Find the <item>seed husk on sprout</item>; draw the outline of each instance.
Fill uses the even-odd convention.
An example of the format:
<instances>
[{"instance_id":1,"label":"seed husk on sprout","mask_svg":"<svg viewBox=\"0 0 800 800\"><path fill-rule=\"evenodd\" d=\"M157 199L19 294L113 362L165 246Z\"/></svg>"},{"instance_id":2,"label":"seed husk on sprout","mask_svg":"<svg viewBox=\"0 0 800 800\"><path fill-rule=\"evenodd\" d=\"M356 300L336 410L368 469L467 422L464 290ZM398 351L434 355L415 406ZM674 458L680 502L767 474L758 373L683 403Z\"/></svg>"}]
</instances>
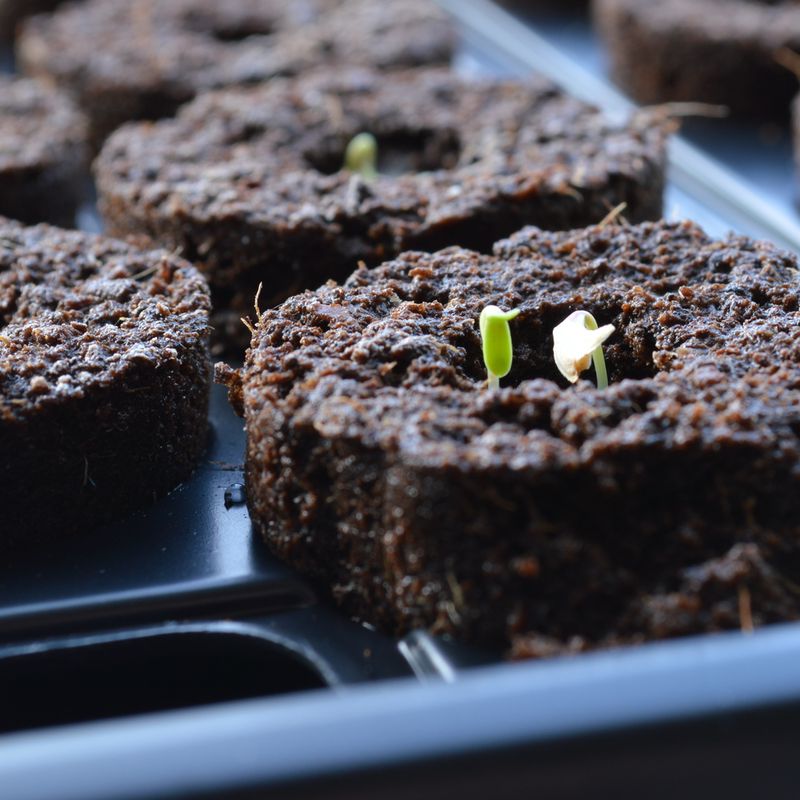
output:
<instances>
[{"instance_id":1,"label":"seed husk on sprout","mask_svg":"<svg viewBox=\"0 0 800 800\"><path fill-rule=\"evenodd\" d=\"M602 346L615 329L613 325L598 326L594 317L588 312L580 310L572 313L553 330L554 345L553 350L556 366L564 377L572 383L577 382L580 374L594 364L598 389L606 388L608 384L607 371Z\"/></svg>"}]
</instances>

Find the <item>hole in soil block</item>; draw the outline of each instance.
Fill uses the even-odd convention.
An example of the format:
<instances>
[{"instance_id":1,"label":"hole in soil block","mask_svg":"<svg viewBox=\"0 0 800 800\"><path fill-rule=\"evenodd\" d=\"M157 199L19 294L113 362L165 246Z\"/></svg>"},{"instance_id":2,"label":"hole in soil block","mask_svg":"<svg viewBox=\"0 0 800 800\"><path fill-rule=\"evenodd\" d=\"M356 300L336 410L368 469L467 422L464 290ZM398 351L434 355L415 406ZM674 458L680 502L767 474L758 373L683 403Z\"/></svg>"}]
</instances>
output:
<instances>
[{"instance_id":1,"label":"hole in soil block","mask_svg":"<svg viewBox=\"0 0 800 800\"><path fill-rule=\"evenodd\" d=\"M390 176L454 168L457 164L461 149L460 140L456 132L452 130L402 131L391 132L384 134L375 134L378 144L378 172ZM334 174L342 169L344 161L344 154L349 141L337 140L325 143L312 152L306 152L305 157L310 166L325 174Z\"/></svg>"},{"instance_id":2,"label":"hole in soil block","mask_svg":"<svg viewBox=\"0 0 800 800\"><path fill-rule=\"evenodd\" d=\"M214 28L211 32L215 39L222 42L231 42L242 41L252 36L262 36L269 35L273 32L270 26L264 24L258 25L243 22L242 24L220 25Z\"/></svg>"},{"instance_id":3,"label":"hole in soil block","mask_svg":"<svg viewBox=\"0 0 800 800\"><path fill-rule=\"evenodd\" d=\"M274 22L259 16L255 16L244 14L236 14L225 8L225 4L221 3L216 8L212 7L205 13L192 10L183 17L182 22L183 26L186 30L210 36L221 42L235 42L244 40L252 36L271 35L274 31Z\"/></svg>"},{"instance_id":4,"label":"hole in soil block","mask_svg":"<svg viewBox=\"0 0 800 800\"><path fill-rule=\"evenodd\" d=\"M141 636L124 640L60 647L0 660L0 707L0 732L38 728L208 704L251 697L262 697L326 686L325 682L317 671L291 651L265 640L227 632L187 632Z\"/></svg>"}]
</instances>

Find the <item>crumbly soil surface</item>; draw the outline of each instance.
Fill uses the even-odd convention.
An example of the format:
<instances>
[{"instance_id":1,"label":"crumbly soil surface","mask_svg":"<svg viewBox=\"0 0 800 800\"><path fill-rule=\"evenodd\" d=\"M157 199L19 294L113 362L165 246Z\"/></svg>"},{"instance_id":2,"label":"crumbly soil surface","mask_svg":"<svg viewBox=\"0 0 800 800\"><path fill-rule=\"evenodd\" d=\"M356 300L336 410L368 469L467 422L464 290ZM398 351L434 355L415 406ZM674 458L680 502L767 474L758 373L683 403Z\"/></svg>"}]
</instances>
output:
<instances>
[{"instance_id":1,"label":"crumbly soil surface","mask_svg":"<svg viewBox=\"0 0 800 800\"><path fill-rule=\"evenodd\" d=\"M493 243L530 223L549 229L565 229L601 221L617 204L626 203L625 217L637 221L661 216L665 141L672 124L660 113L641 113L626 121L612 120L538 77L523 81L468 81L445 70L431 69L385 75L371 70L326 71L245 90L209 93L184 108L174 121L124 127L108 141L96 165L101 210L113 235L142 234L181 253L207 273L215 304L215 324L220 340L243 351L249 338L239 317L252 314L254 294L262 282L261 304L272 305L303 289L314 288L329 279L343 280L362 261L372 266L407 249L435 250L455 244L490 253ZM378 139L378 178L369 181L342 168L347 143L359 132L370 132Z\"/></svg>"},{"instance_id":2,"label":"crumbly soil surface","mask_svg":"<svg viewBox=\"0 0 800 800\"><path fill-rule=\"evenodd\" d=\"M736 114L754 117L787 118L791 101L797 92L797 78L775 58L781 50L800 51L800 4L790 0L593 0L593 12L596 28L607 45L614 81L639 103L650 104L678 101L697 101L723 105Z\"/></svg>"},{"instance_id":3,"label":"crumbly soil surface","mask_svg":"<svg viewBox=\"0 0 800 800\"><path fill-rule=\"evenodd\" d=\"M28 227L0 219L0 503L6 523L0 526L0 546L45 542L46 538L68 536L144 504L170 489L190 474L206 445L209 380L208 353L209 292L202 276L189 263L161 251L142 251L118 241L44 226Z\"/></svg>"},{"instance_id":4,"label":"crumbly soil surface","mask_svg":"<svg viewBox=\"0 0 800 800\"><path fill-rule=\"evenodd\" d=\"M539 657L703 632L743 628L797 618L800 611L800 355L797 259L769 244L739 237L715 241L691 223L659 223L551 233L529 228L496 245L493 256L452 248L434 254L406 253L374 270L359 269L343 286L329 284L262 313L242 374L219 368L246 420L248 495L253 524L276 554L316 580L350 615L396 633L422 627L469 642L504 648L516 657ZM617 327L605 348L611 384L600 392L586 379L571 387L557 375L552 356L552 328L577 308ZM488 304L522 310L511 324L515 365L500 391L486 390L478 326L479 312Z\"/></svg>"},{"instance_id":5,"label":"crumbly soil surface","mask_svg":"<svg viewBox=\"0 0 800 800\"><path fill-rule=\"evenodd\" d=\"M325 64L334 71L349 63L385 69L449 63L456 44L453 22L430 0L303 0L297 3L280 0L84 0L64 6L53 14L28 20L17 42L17 56L24 72L54 82L73 95L90 118L92 141L96 149L115 128L129 120L168 117L199 92L216 87L253 84L281 75L294 75Z\"/></svg>"},{"instance_id":6,"label":"crumbly soil surface","mask_svg":"<svg viewBox=\"0 0 800 800\"><path fill-rule=\"evenodd\" d=\"M84 117L67 97L56 90L34 80L0 76L0 214L28 223L47 222L68 226L73 225L76 211L84 197L88 174L87 122Z\"/></svg>"}]
</instances>

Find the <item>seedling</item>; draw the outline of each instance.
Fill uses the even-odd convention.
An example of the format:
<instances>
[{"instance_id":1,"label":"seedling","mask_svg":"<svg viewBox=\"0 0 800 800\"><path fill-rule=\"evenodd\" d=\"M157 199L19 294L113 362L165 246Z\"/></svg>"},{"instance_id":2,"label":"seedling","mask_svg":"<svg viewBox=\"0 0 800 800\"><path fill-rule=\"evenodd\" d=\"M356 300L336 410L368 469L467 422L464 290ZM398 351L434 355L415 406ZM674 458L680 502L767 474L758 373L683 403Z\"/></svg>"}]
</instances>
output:
<instances>
[{"instance_id":1,"label":"seedling","mask_svg":"<svg viewBox=\"0 0 800 800\"><path fill-rule=\"evenodd\" d=\"M554 345L553 350L556 365L563 376L573 384L577 381L581 372L589 368L590 364L594 364L598 390L608 387L608 379L602 345L615 329L614 325L605 325L599 328L594 317L586 311L576 311L571 314L553 330Z\"/></svg>"},{"instance_id":2,"label":"seedling","mask_svg":"<svg viewBox=\"0 0 800 800\"><path fill-rule=\"evenodd\" d=\"M513 358L513 348L509 324L508 323L519 315L519 309L504 312L496 306L490 305L482 310L479 320L479 325L482 343L484 361L487 371L487 386L491 389L499 389L500 379L504 377L510 372Z\"/></svg>"},{"instance_id":3,"label":"seedling","mask_svg":"<svg viewBox=\"0 0 800 800\"><path fill-rule=\"evenodd\" d=\"M378 176L377 165L378 145L375 137L371 133L363 132L358 134L348 143L345 153L344 168L349 171L360 175L366 180L372 180Z\"/></svg>"}]
</instances>

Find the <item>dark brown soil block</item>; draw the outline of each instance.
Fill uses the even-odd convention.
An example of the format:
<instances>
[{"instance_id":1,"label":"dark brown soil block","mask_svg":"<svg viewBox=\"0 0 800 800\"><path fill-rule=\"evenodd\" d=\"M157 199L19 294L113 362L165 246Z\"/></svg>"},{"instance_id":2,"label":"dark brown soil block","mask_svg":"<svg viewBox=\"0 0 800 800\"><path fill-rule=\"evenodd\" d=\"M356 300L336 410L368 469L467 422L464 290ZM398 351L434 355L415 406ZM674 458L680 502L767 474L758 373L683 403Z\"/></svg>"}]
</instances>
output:
<instances>
[{"instance_id":1,"label":"dark brown soil block","mask_svg":"<svg viewBox=\"0 0 800 800\"><path fill-rule=\"evenodd\" d=\"M168 491L191 473L206 444L209 373L207 353L209 296L206 282L190 264L161 251L143 252L118 241L42 226L29 228L0 219L0 504L5 522L0 527L0 546L28 544L74 535L102 521L114 518Z\"/></svg>"},{"instance_id":2,"label":"dark brown soil block","mask_svg":"<svg viewBox=\"0 0 800 800\"><path fill-rule=\"evenodd\" d=\"M769 244L739 237L715 241L690 223L657 223L549 234L530 227L497 246L493 257L455 248L432 254L408 253L374 270L359 270L345 283L298 295L262 315L241 378L224 367L218 371L246 419L248 497L253 524L275 554L317 580L348 613L394 633L422 627L471 642L511 649L516 656L541 656L795 619L800 611L800 354L797 259ZM617 328L605 347L611 385L602 391L586 380L569 387L556 373L552 355L552 328L578 308ZM499 391L486 390L477 317L487 303L522 310L511 326L515 353L514 368Z\"/></svg>"},{"instance_id":3,"label":"dark brown soil block","mask_svg":"<svg viewBox=\"0 0 800 800\"><path fill-rule=\"evenodd\" d=\"M0 76L0 214L28 223L47 222L67 226L73 225L77 209L84 197L88 176L87 126L85 118L64 95L33 80Z\"/></svg>"},{"instance_id":4,"label":"dark brown soil block","mask_svg":"<svg viewBox=\"0 0 800 800\"><path fill-rule=\"evenodd\" d=\"M614 80L638 102L648 104L676 101L698 101L725 105L738 114L763 117L787 117L791 100L797 90L797 78L777 62L776 55L781 49L800 50L800 6L795 2L767 2L756 0L593 0L593 12L597 27L608 48Z\"/></svg>"},{"instance_id":5,"label":"dark brown soil block","mask_svg":"<svg viewBox=\"0 0 800 800\"><path fill-rule=\"evenodd\" d=\"M563 229L600 221L616 204L627 202L626 216L636 221L661 216L667 122L657 115L641 114L626 122L611 121L594 108L560 92L549 82L532 78L525 82L471 82L443 70L430 69L386 74L360 69L272 82L262 87L206 94L182 110L176 119L151 125L126 126L107 142L95 167L102 212L113 234L145 234L201 266L210 281L220 338L243 349L250 337L238 318L252 312L255 289L263 282L262 303L270 305L304 288L347 276L361 260L372 266L406 249L436 250L453 243L489 252L494 242L530 222L544 228ZM342 169L345 148L352 137L366 130L378 139L380 176L370 181Z\"/></svg>"},{"instance_id":6,"label":"dark brown soil block","mask_svg":"<svg viewBox=\"0 0 800 800\"><path fill-rule=\"evenodd\" d=\"M240 84L251 84L280 75L298 74L314 66L356 64L388 69L450 62L455 42L454 29L447 16L430 0L308 0L299 3L276 0L88 0L65 7L49 17L39 17L26 24L17 44L19 62L26 73L52 81L73 95L90 119L93 145L97 146L124 121L168 116L202 89Z\"/></svg>"}]
</instances>

